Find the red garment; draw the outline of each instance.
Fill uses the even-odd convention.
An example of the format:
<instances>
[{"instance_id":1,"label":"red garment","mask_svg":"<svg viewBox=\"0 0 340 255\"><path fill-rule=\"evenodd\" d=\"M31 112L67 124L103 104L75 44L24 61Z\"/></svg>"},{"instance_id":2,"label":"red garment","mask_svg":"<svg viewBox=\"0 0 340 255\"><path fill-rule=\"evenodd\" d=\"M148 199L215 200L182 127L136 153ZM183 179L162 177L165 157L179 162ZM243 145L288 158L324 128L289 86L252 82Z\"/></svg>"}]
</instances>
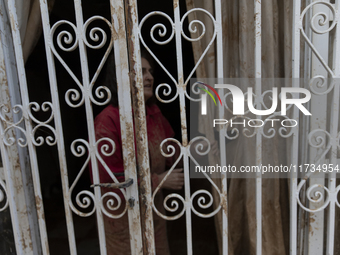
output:
<instances>
[{"instance_id":1,"label":"red garment","mask_svg":"<svg viewBox=\"0 0 340 255\"><path fill-rule=\"evenodd\" d=\"M156 104L146 107L146 114L148 142L152 188L153 192L159 184L158 175L165 171L167 163L171 167L172 159L161 156L160 147L161 142L166 138L173 137L174 133L170 125ZM100 153L101 156L108 168L115 173L124 173L123 163L119 111L117 107L109 105L96 117L95 124L96 140L106 137L111 139L115 143L116 149L113 155L108 157ZM126 212L123 217L119 219L112 219L104 216L107 247L108 255L126 255L131 254L130 247L128 217ZM156 255L168 255L169 251L166 230L166 221L153 213L154 220ZM113 181L102 164L98 161L99 174L101 183L112 183ZM155 197L154 203L157 209L163 214L165 214L163 207L163 198L162 193L160 190ZM122 193L118 190L103 189L103 192L113 191L117 193L123 198ZM98 149L99 153L103 145L109 143L104 141L99 144ZM124 177L116 177L120 182L124 181ZM118 215L122 210L113 213ZM124 208L124 202L121 208Z\"/></svg>"}]
</instances>

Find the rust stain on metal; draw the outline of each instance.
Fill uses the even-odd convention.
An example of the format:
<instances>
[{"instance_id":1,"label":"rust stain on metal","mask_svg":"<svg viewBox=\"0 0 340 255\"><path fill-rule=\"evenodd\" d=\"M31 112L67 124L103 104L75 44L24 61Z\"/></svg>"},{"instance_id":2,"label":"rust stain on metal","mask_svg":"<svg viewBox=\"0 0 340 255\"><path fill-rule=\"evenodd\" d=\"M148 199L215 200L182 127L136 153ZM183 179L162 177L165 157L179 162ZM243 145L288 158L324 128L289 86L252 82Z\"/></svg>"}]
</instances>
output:
<instances>
[{"instance_id":1,"label":"rust stain on metal","mask_svg":"<svg viewBox=\"0 0 340 255\"><path fill-rule=\"evenodd\" d=\"M140 51L136 51L135 42L139 37L137 25L138 23L136 9L136 1L128 1L125 6L126 16L126 30L128 41L128 53L130 65L129 75L130 77L134 114L137 149L137 159L139 167L138 175L140 182L139 188L140 190L140 203L142 231L143 248L144 254L148 254L152 245L152 241L150 237L153 237L153 229L150 229L150 221L152 221L152 207L147 196L151 194L151 187L149 175L150 175L149 165L148 150L147 131L145 123L145 110L143 90L143 79L141 74L137 74L138 62L137 60L140 56ZM139 223L134 226L139 229Z\"/></svg>"},{"instance_id":2,"label":"rust stain on metal","mask_svg":"<svg viewBox=\"0 0 340 255\"><path fill-rule=\"evenodd\" d=\"M15 33L16 29L16 25L15 20L12 13L10 13L10 21L12 25L12 29Z\"/></svg>"},{"instance_id":3,"label":"rust stain on metal","mask_svg":"<svg viewBox=\"0 0 340 255\"><path fill-rule=\"evenodd\" d=\"M313 218L314 214L315 213L310 213L309 222L309 232L312 237L314 233L315 226L313 226L313 224L315 221L314 216Z\"/></svg>"},{"instance_id":4,"label":"rust stain on metal","mask_svg":"<svg viewBox=\"0 0 340 255\"><path fill-rule=\"evenodd\" d=\"M115 24L112 24L112 34L113 40L117 40L118 38L118 32L116 31ZM111 13L116 13L116 11L114 7L110 1L110 5Z\"/></svg>"},{"instance_id":5,"label":"rust stain on metal","mask_svg":"<svg viewBox=\"0 0 340 255\"><path fill-rule=\"evenodd\" d=\"M174 2L174 9L178 8L178 6L179 2L176 0Z\"/></svg>"},{"instance_id":6,"label":"rust stain on metal","mask_svg":"<svg viewBox=\"0 0 340 255\"><path fill-rule=\"evenodd\" d=\"M24 252L27 248L27 245L23 236L22 237L20 240L21 243L23 247Z\"/></svg>"},{"instance_id":7,"label":"rust stain on metal","mask_svg":"<svg viewBox=\"0 0 340 255\"><path fill-rule=\"evenodd\" d=\"M222 194L221 198L222 198L221 202L222 210L224 210L226 214L228 214L227 199L227 191L223 191Z\"/></svg>"},{"instance_id":8,"label":"rust stain on metal","mask_svg":"<svg viewBox=\"0 0 340 255\"><path fill-rule=\"evenodd\" d=\"M35 196L37 210L38 212L38 219L45 220L43 209L43 204L42 200L39 196Z\"/></svg>"}]
</instances>

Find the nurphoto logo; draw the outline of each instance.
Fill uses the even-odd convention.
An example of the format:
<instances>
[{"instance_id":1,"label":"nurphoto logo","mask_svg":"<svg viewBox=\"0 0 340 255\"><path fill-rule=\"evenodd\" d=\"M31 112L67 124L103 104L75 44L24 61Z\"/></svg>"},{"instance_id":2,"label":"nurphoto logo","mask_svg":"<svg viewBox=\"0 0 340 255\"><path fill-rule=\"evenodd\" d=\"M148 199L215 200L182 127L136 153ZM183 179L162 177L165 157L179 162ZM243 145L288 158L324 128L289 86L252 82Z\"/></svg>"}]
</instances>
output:
<instances>
[{"instance_id":1,"label":"nurphoto logo","mask_svg":"<svg viewBox=\"0 0 340 255\"><path fill-rule=\"evenodd\" d=\"M303 88L289 87L282 87L281 90L281 115L286 115L287 105L292 104L296 106L301 110L304 115L312 115L302 104L308 102L311 98L311 94L308 90ZM245 100L245 96L241 89L234 85L228 84L215 84L215 88L220 89L229 89L232 95L233 109L233 115L245 115L244 106ZM260 110L256 109L253 105L253 89L250 87L248 87L247 96L248 107L250 112L256 115L269 115L275 112L278 104L278 88L273 86L272 90L272 105L270 109ZM206 116L207 110L207 94L213 99L216 106L216 101L212 95L209 91L205 89L199 88L207 93L201 95L201 114ZM296 93L304 94L306 96L302 98L287 98L287 94L291 94ZM222 107L222 102L219 95L214 88L202 82L197 82L207 87L215 93L220 101Z\"/></svg>"}]
</instances>

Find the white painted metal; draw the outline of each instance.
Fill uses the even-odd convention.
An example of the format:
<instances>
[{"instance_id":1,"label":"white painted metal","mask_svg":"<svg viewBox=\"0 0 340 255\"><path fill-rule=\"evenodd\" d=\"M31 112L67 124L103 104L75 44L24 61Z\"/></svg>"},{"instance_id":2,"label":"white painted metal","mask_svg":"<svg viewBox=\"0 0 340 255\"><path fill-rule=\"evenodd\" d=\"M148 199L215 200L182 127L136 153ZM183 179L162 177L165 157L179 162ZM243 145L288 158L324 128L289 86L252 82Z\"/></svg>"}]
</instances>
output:
<instances>
[{"instance_id":1,"label":"white painted metal","mask_svg":"<svg viewBox=\"0 0 340 255\"><path fill-rule=\"evenodd\" d=\"M82 94L82 98L81 102L85 104L86 113L86 117L88 125L88 148L90 152L90 156L92 168L93 180L95 184L100 182L98 170L98 164L95 151L100 150L97 146L98 144L95 137L94 123L91 100L92 98L92 87L94 84L92 80L90 80L88 66L88 62L86 50L86 45L89 46L84 34L84 30L86 30L86 28L83 30L84 23L82 11L82 5L80 0L74 0L74 4L76 16L76 24L77 28L76 31L77 35L81 35L76 39L79 47L80 57L82 76L82 84L83 88L81 90ZM100 244L100 254L105 255L107 254L105 238L104 224L103 220L102 207L102 195L100 187L94 187L94 197L92 197L95 203L95 207L97 223L98 233ZM74 105L69 102L67 103L71 106ZM103 42L106 38L104 36ZM81 141L85 144L87 142ZM69 96L70 94L65 95Z\"/></svg>"},{"instance_id":2,"label":"white painted metal","mask_svg":"<svg viewBox=\"0 0 340 255\"><path fill-rule=\"evenodd\" d=\"M69 204L70 197L69 194L69 186L68 173L66 161L64 138L61 117L59 101L59 97L57 84L57 80L53 55L51 48L51 45L53 41L50 37L51 33L49 18L48 7L46 1L40 1L41 14L42 18L43 30L45 37L45 46L49 76L50 87L51 93L52 103L54 111L55 125L55 132L58 139L58 143L57 143L62 185L64 200L65 215L66 219L68 237L70 250L70 254L73 255L77 254L73 223L73 219L71 210Z\"/></svg>"},{"instance_id":3,"label":"white painted metal","mask_svg":"<svg viewBox=\"0 0 340 255\"><path fill-rule=\"evenodd\" d=\"M120 86L118 86L118 92L122 138L123 153L125 174L125 179L132 178L135 183L130 188L126 189L126 199L130 198L134 199L135 203L134 207L128 210L129 222L131 254L143 254L142 243L140 212L138 189L138 186L135 151L135 146L134 141L130 141L128 137L134 137L133 119L132 117L130 81L129 74L129 64L127 46L127 40L125 30L123 30L125 23L124 8L124 4L123 0L111 0L111 6L113 6L112 19L117 38L114 38L115 60L116 64L117 82Z\"/></svg>"},{"instance_id":4,"label":"white painted metal","mask_svg":"<svg viewBox=\"0 0 340 255\"><path fill-rule=\"evenodd\" d=\"M19 240L29 243L32 243L32 247L34 254L41 254L41 249L39 245L37 245L39 238L38 222L36 210L32 179L28 157L28 153L27 148L23 148L17 145L15 145L17 152L13 153L16 150L12 146L8 153L13 155L9 159L16 164L11 164L12 169L16 174L16 179L14 179L14 184L18 187L15 189L18 193L18 197L15 202L18 203L18 213L23 216L22 226L23 238ZM12 123L19 123L20 128L24 126L20 124L20 114L12 114L14 109L10 106L21 105L19 85L13 42L8 15L6 11L5 2L2 0L0 2L1 17L0 22L0 32L1 30L0 40L6 47L0 47L3 54L4 65L3 67L4 74L7 79L8 85L7 89L1 93L3 100L0 104L4 103L10 112L11 118L7 119ZM14 127L13 129L16 139L24 138L24 134L19 130ZM24 192L24 197L25 201L23 201L20 192ZM24 214L27 214L28 219L28 223L26 222ZM24 227L29 223L29 229ZM8 106L6 103L8 99ZM30 232L30 238L28 232ZM28 248L27 251L29 255Z\"/></svg>"},{"instance_id":5,"label":"white painted metal","mask_svg":"<svg viewBox=\"0 0 340 255\"><path fill-rule=\"evenodd\" d=\"M204 194L210 198L206 203L203 197L198 197L198 204L200 208L207 208L213 204L213 198L211 193L205 190L198 190L191 195L189 173L189 158L197 165L196 159L190 154L190 149L196 141L203 138L197 136L188 143L187 128L187 123L185 107L185 98L196 101L188 95L186 89L193 74L211 46L215 41L217 34L219 37L217 42L219 51L220 50L218 63L220 64L218 74L221 79L223 76L222 53L222 43L221 14L216 15L216 18L206 10L198 8L192 9L188 11L180 18L179 1L174 0L174 21L166 14L162 12L152 12L143 17L139 25L139 29L140 41L150 53L171 79L176 86L176 93L171 99L163 100L159 94L160 88L166 88L166 92L162 91L165 96L171 92L171 87L167 84L160 84L156 90L156 96L162 103L168 103L173 101L179 96L180 112L181 119L182 145L176 139L165 139L163 143L170 141L177 143L180 148L180 156L170 169L169 173L155 190L153 196L154 197L179 160L183 159L185 180L184 185L184 198L176 193L169 194L164 200L165 210L178 213L172 217L161 214L153 204L154 211L161 217L167 220L175 220L185 214L186 218L187 244L187 254L192 254L192 229L191 214L192 212L201 217L205 218L214 216L222 207L225 208L224 215L224 227L227 227L226 206L226 177L223 181L223 187L224 191L220 191L208 175L205 175L219 195L219 202L217 208L212 212L208 214L199 213L194 207L192 202L195 198ZM201 33L195 38L190 38L183 32L183 22L188 15L193 12L202 12L210 17L213 23L213 28L212 37L207 47L203 52L189 76L185 79L183 73L182 37L191 42L198 41L205 35L205 25L200 20L191 20L189 26L189 31L193 34L198 32L194 25L199 24L202 29ZM167 31L164 25L160 23L154 25L150 32L150 36L155 43L162 45L169 43L174 38L176 45L177 72L178 80L175 79L153 53L152 51L144 41L141 32L144 23L149 17L154 15L160 15L166 18L171 25L172 29L170 36L163 41L159 41L153 37L153 33L157 27L161 29L160 36L164 37ZM171 208L166 204L171 198L176 198L184 205L183 210L178 211L179 205L178 201L171 201ZM198 147L195 143L195 150L198 155L203 155L209 152L210 147L204 152L198 151ZM166 158L174 154L174 149L172 153L161 152ZM224 240L228 239L227 230L223 229ZM216 8L221 7L221 2L217 2ZM223 249L227 254L227 242ZM221 9L216 9L217 14Z\"/></svg>"},{"instance_id":6,"label":"white painted metal","mask_svg":"<svg viewBox=\"0 0 340 255\"><path fill-rule=\"evenodd\" d=\"M261 43L262 35L261 27L262 22L261 21L262 16L261 13L261 1L254 0L254 16L255 20L254 22L255 28L254 30L255 34L254 57L254 67L255 75L254 73L255 81L255 104L257 110L261 110L262 92L261 82L262 74L261 66L262 64L262 47ZM256 255L262 255L262 176L259 171L256 175L256 238ZM262 163L262 133L257 131L256 136L256 147L255 158L256 156L255 164L259 167ZM256 116L257 119L262 119L262 116Z\"/></svg>"},{"instance_id":7,"label":"white painted metal","mask_svg":"<svg viewBox=\"0 0 340 255\"><path fill-rule=\"evenodd\" d=\"M15 106L22 111L24 117L10 127L21 130L25 135L26 141L22 139L17 139L20 146L28 146L30 153L39 218L40 235L43 254L49 254L46 229L43 208L39 177L36 158L35 147L44 144L43 137L34 138L35 131L42 126L49 128L55 137L46 137L46 143L51 146L57 143L60 163L68 231L71 254L77 254L71 209L76 213L82 216L91 215L97 208L97 217L101 250L101 254L106 254L106 249L102 213L103 212L110 217L116 217L108 213L103 206L102 201L105 196L101 196L100 188L95 188L95 197L92 193L85 191L80 192L76 198L77 205L81 208L89 208L91 198L96 208L89 213L84 214L75 208L71 199L72 192L86 166L89 161L89 157L73 183L69 189L60 112L56 75L52 53L55 55L74 79L81 93L74 89L69 89L66 94L66 102L72 107L77 107L85 103L88 122L89 142L82 139L76 139L72 144L71 149L74 155L78 157L84 155L86 147L90 153L92 167L94 174L94 182L99 183L96 157L100 160L97 145L99 141L95 141L93 124L92 103L102 105L110 101L110 95L104 103L98 102L93 98L92 88L112 47L113 41L113 33L111 23L101 17L94 16L84 23L82 17L81 2L76 0L75 3L77 26L67 21L59 21L50 30L46 1L41 1L42 14L51 89L52 103L46 102L42 104L42 110L52 110L51 116L47 121L41 122L34 118L30 112L31 108L36 111L40 110L40 106L35 103L29 103L19 32L17 27L15 6L13 1L8 3L12 24L12 32L15 43L16 60L18 64L21 95L23 101L22 106ZM133 137L133 132L131 124L129 128L122 128L123 152L126 171L126 178L132 178L134 182L133 189L128 189L125 196L126 199L131 197L135 198L135 206L129 210L131 230L131 245L133 254L139 254L142 250L141 237L139 224L139 209L136 168L134 158L130 158L134 153L134 147L132 141L126 141L127 137ZM113 15L117 37L115 38L116 50L115 56L122 66L117 77L125 88L119 88L120 98L126 98L121 102L121 117L126 117L126 121L120 122L123 127L128 120L132 124L131 113L130 96L125 31L121 31L124 26L124 17L122 12L116 10L122 8L122 1L120 5L112 2L116 11ZM105 21L111 29L110 44L104 57L94 77L90 80L88 73L85 47L100 48L106 43L106 36L101 28L93 28L90 32L90 38L96 42L97 32L103 33L103 40L98 46L93 46L86 40L85 33L88 25L95 19L100 19ZM65 51L74 50L78 45L80 51L83 79L81 84L57 52L54 46L52 38L57 27L64 23L69 24L76 31L76 38L72 45L73 38L69 32L63 31L59 33L57 43L60 48ZM17 240L18 254L31 254L28 249L32 249L32 245L27 245L27 248L21 247L21 240L27 241L31 238L22 238ZM14 226L20 225L16 233L24 233L20 227L29 231L29 227L25 227L23 220L14 220ZM63 36L67 37L66 44L71 44L71 48L66 48L60 44ZM104 87L98 87L95 92L98 98L102 98L101 90L109 90ZM7 189L1 181L2 186L9 192L15 187L8 180L7 185L11 189ZM9 193L8 195L10 204L14 201L20 201ZM48 125L51 120L55 120L56 129ZM25 121L26 130L17 125ZM7 141L8 145L15 142L14 137ZM31 121L32 119L37 125L32 130ZM16 206L11 204L11 211L16 212ZM84 195L88 197L79 201L79 195ZM7 145L5 139L1 146ZM127 150L127 143L132 151ZM1 200L6 196L1 193ZM77 141L84 145L76 145ZM115 177L111 174L112 179L116 181ZM6 150L3 154L7 158ZM117 13L121 16L117 19ZM74 102L80 98L80 102ZM127 206L123 214L128 210ZM9 165L5 159L6 166Z\"/></svg>"},{"instance_id":8,"label":"white painted metal","mask_svg":"<svg viewBox=\"0 0 340 255\"><path fill-rule=\"evenodd\" d=\"M300 17L301 5L300 0L293 2L293 17L292 42L292 79L300 78L300 73L299 75L300 67L300 21ZM297 255L297 195L297 173L291 172L290 175L290 255ZM290 143L291 156L290 160L292 164L298 165L298 160L294 148L298 148L298 133L294 132L291 144ZM294 108L292 117L297 120L298 116L297 108Z\"/></svg>"},{"instance_id":9,"label":"white painted metal","mask_svg":"<svg viewBox=\"0 0 340 255\"><path fill-rule=\"evenodd\" d=\"M222 80L224 78L223 51L223 39L222 16L222 5L221 0L215 0L215 6L216 24L215 22L217 36L216 37L216 48L217 78ZM221 253L225 255L228 254L228 240L229 236L228 225L228 206L227 177L227 173L221 173L221 189L222 197L221 195L222 217L222 249ZM227 165L226 155L226 146L225 139L226 129L222 129L219 131L219 135L220 155L221 165ZM219 118L222 119L224 118L225 114L224 108L219 108ZM224 89L219 89L218 91L219 95L224 95Z\"/></svg>"},{"instance_id":10,"label":"white painted metal","mask_svg":"<svg viewBox=\"0 0 340 255\"><path fill-rule=\"evenodd\" d=\"M298 222L297 220L298 227L297 254L301 255L305 254L308 250L308 231L307 227L308 217L307 212L301 208L298 208ZM302 125L301 127L304 132L302 132L300 137L302 154L300 164L307 164L309 159L309 150L308 135L310 131L310 120L309 116L302 116ZM311 62L312 52L305 42L304 57L304 72L303 74L305 86L306 89L310 89L309 88L308 84L311 73ZM308 12L304 22L306 34L309 39L312 33L310 26L310 20L312 13ZM301 201L304 205L306 202L306 187L304 186L301 191ZM307 7L313 0L306 0ZM310 110L310 102L307 106Z\"/></svg>"},{"instance_id":11,"label":"white painted metal","mask_svg":"<svg viewBox=\"0 0 340 255\"><path fill-rule=\"evenodd\" d=\"M183 147L187 147L188 143L187 127L187 123L185 105L185 95L186 87L184 83L183 63L182 50L182 27L180 15L179 4L179 0L174 0L174 16L175 28L174 26L175 33L176 51L177 63L178 87L177 87L179 95L180 107L181 123L182 141ZM191 205L191 193L190 188L189 165L189 159L185 152L183 157L183 161L185 184L184 182L185 200L184 207L186 211L186 220L187 242L187 254L189 255L193 254L192 247L192 232Z\"/></svg>"},{"instance_id":12,"label":"white painted metal","mask_svg":"<svg viewBox=\"0 0 340 255\"><path fill-rule=\"evenodd\" d=\"M330 73L332 84L333 82L334 86L331 104L330 119L330 132L331 138L329 142L331 145L330 163L334 165L338 164L337 156L339 145L339 127L338 123L339 117L339 107L340 85L339 81L340 75L340 40L339 9L340 5L339 0L335 0L335 5L328 5L331 13L333 16L333 20L332 24L329 29L325 30L326 31L335 27L335 32L333 46L333 54L332 73ZM340 186L336 187L336 172L332 172L328 174L328 190L326 187L325 189L330 200L328 211L327 224L326 255L333 255L334 253L335 222L335 204L340 208L337 198L338 191Z\"/></svg>"},{"instance_id":13,"label":"white painted metal","mask_svg":"<svg viewBox=\"0 0 340 255\"><path fill-rule=\"evenodd\" d=\"M4 168L1 169L0 184L1 187L0 192L0 201L2 205L0 208L0 214L10 206L10 210L16 247L17 254L33 254L33 250L28 218L25 198L23 188L20 168L20 164L16 163L19 161L19 154L16 146L7 146L2 142L0 144L0 149ZM6 133L12 137L16 137L13 129L12 131L10 123L14 123L12 112L10 112L11 104L5 65L2 40L0 40L0 92L1 90L0 107L1 111L0 116L1 120L0 125L0 137L1 141L7 138ZM25 226L25 230L21 228Z\"/></svg>"},{"instance_id":14,"label":"white painted metal","mask_svg":"<svg viewBox=\"0 0 340 255\"><path fill-rule=\"evenodd\" d=\"M338 10L339 6L339 2L335 0L335 6L326 1L313 1L301 13L299 20L295 24L295 32L297 37L300 32L313 53L312 64L312 76L310 82L310 88L317 100L313 101L311 108L315 110L311 125L311 131L308 137L310 148L310 161L315 162L316 166L323 162L337 165L339 102L339 88L337 80L339 73L339 64L338 55L339 47L338 36L340 31L338 26L339 16ZM323 179L313 179L313 171L309 171L299 184L295 195L298 203L302 209L310 213L311 222L309 228L310 233L309 238L309 254L320 254L323 250L322 246L323 230L323 210L328 206L327 227L326 255L334 254L335 212L335 204L339 205L336 195L338 191L336 187L336 174L333 170L328 173L328 183L326 188ZM305 18L308 11L313 11L311 18L307 20L310 24L313 34L312 38L308 37L302 25L303 18ZM300 192L302 188L307 182L310 179L309 187L306 194L309 205L304 205L301 201L300 196ZM333 51L325 49L324 44L328 45L328 41L329 31L334 31ZM326 125L322 124L327 109L330 113L330 131L326 131ZM332 98L331 104L319 106L318 103L325 103L329 93ZM327 60L332 51L333 66L329 66ZM325 157L330 150L330 161L324 161ZM294 64L297 65L298 54L297 51L294 59ZM300 9L295 9L295 15L300 14ZM294 66L296 75L298 71L298 66ZM322 38L322 42L317 42ZM296 36L295 43L298 41ZM298 49L298 43L295 48Z\"/></svg>"},{"instance_id":15,"label":"white painted metal","mask_svg":"<svg viewBox=\"0 0 340 255\"><path fill-rule=\"evenodd\" d=\"M20 147L28 147L33 179L35 197L37 209L40 234L41 244L43 254L49 254L44 213L38 168L35 146L39 146L44 142L40 136L35 140L34 135L36 128L33 128L32 124L32 120L38 124L36 127L40 124L44 126L46 124L37 120L32 116L31 109L38 111L40 108L39 104L29 102L23 56L20 34L18 23L18 19L15 6L15 0L7 0L8 8L14 45L15 54L18 71L18 75L22 102L22 106L17 105L14 109L22 112L22 118L19 122L24 122L26 130L23 129L17 125L14 126L25 135L26 141L20 138L17 140ZM51 144L57 142L48 136L46 143ZM14 144L15 140L13 137L7 144L5 140L4 143L8 146ZM48 109L49 105L42 105L42 109Z\"/></svg>"},{"instance_id":16,"label":"white painted metal","mask_svg":"<svg viewBox=\"0 0 340 255\"><path fill-rule=\"evenodd\" d=\"M308 255L317 255L323 253L324 235L323 231L317 231L320 229L324 229L324 211L309 213L308 232L309 233L308 240ZM327 116L327 95L312 95L310 109L313 114L310 118L310 130L314 130L319 129L326 130ZM328 63L329 47L329 33L321 34L311 33L311 41L327 64ZM314 54L312 55L311 62L311 76L312 78L319 76L327 77L327 72ZM308 162L316 164L318 160L320 164L326 163L325 158L318 159L318 149L311 147L310 149ZM329 9L323 5L314 5L311 11L312 16L318 15L321 13L325 13L329 18L330 14ZM317 185L318 184L324 186L324 180L319 174L318 178L310 178L309 182L309 186ZM323 205L325 199L321 199L318 203L310 203L310 209L316 209ZM329 24L327 23L322 26L326 31L329 27ZM321 134L320 137L326 140L326 136ZM320 191L323 197L325 193L321 190ZM319 148L319 150L324 150L324 148ZM318 198L314 197L312 198L315 200ZM325 91L326 87L322 90Z\"/></svg>"},{"instance_id":17,"label":"white painted metal","mask_svg":"<svg viewBox=\"0 0 340 255\"><path fill-rule=\"evenodd\" d=\"M205 190L199 190L191 194L189 170L189 160L197 163L189 150L200 137L188 141L186 111L186 99L193 100L187 93L188 82L210 47L216 42L217 54L217 77L223 78L222 30L221 1L215 0L215 16L203 9L195 8L180 16L179 0L173 1L174 15L173 19L163 12L151 12L138 23L137 4L135 0L127 2L132 35L132 43L128 52L124 11L124 1L111 0L112 23L100 16L94 16L84 22L81 4L81 0L74 0L76 15L76 25L66 20L59 21L50 27L46 2L40 0L51 89L52 102L44 102L41 106L34 102L29 102L21 45L14 0L8 0L21 91L22 105L14 108L21 110L24 117L10 126L23 133L26 140L15 138L5 141L4 134L6 130L1 124L1 152L5 160L6 184L0 180L5 193L0 193L0 201L7 198L12 215L18 254L36 254L29 248L25 248L20 240L21 228L29 224L16 215L15 190L16 184L12 183L11 168L7 147L16 141L23 147L27 146L29 151L39 220L39 229L43 254L49 254L41 191L35 147L45 143L58 147L70 249L72 255L77 254L72 216L72 212L84 217L96 213L101 255L107 254L103 218L103 213L112 218L117 218L127 212L129 216L131 247L132 254L142 254L142 230L144 235L148 254L155 254L152 211L167 220L175 220L185 214L187 237L187 255L193 254L192 225L191 213L203 218L212 217L222 209L223 232L223 255L228 253L227 174L222 175L222 187L220 191L207 174L205 176L219 195L219 203L213 212L206 214L200 213L194 208L193 200L198 197L198 206L204 209L212 205L213 199L211 193ZM145 115L139 42L143 44L175 84L176 90L175 97L164 101L159 94L161 88L166 88L162 95L170 95L171 86L167 84L158 85L155 96L164 103L172 102L179 97L181 124L182 144L173 138L164 140L162 145L168 141L176 142L180 149L180 156L170 170L169 175L179 161L183 159L185 179L184 197L173 192L164 199L164 206L167 211L176 212L175 216L167 216L158 211L153 202L155 196L168 176L168 174L152 194L150 180L144 182L146 194L141 194L146 207L145 222L145 230L138 227L140 218L136 168L133 143L126 138L133 136L130 96L129 55L131 68L136 72L133 89L135 122L139 123L145 122ZM94 202L94 209L87 213L80 212L71 199L73 190L91 159L94 183L99 184L98 161L103 162L99 154L98 141L96 141L92 108L92 104L103 105L110 100L110 96L103 102L97 102L92 93L101 98L103 90L109 93L106 87L99 87L93 93L93 86L113 45L114 46L117 69L118 90L121 119L124 163L126 179L131 178L135 181L132 187L122 191L125 199L135 198L134 208L127 206L121 215L115 216L109 213L103 206L103 199L108 194L102 194L100 187L95 187L94 193L84 190L76 195L77 206L83 209L90 207L90 201ZM312 226L315 235L309 235L309 255L320 254L317 248L322 250L323 236L323 210L328 206L327 225L327 255L334 254L334 239L335 205L340 206L336 196L340 188L335 185L335 173L331 173L327 188L323 182L311 181L306 194L308 201L314 205L307 207L300 198L300 192L310 174L298 184L297 173L291 171L290 182L290 255L297 255L298 216L297 205L307 212L320 215ZM313 19L319 12L314 1L301 12L301 1L294 1L293 20L293 64L292 68L293 78L300 78L300 38L301 34L313 52L312 69L319 60L318 69L325 68L326 72L313 71L312 75L331 76L334 80L340 76L340 43L338 39L339 1L334 6L326 2L317 2L330 12L326 15L333 16L333 22L319 38L315 36L312 40L304 33L302 23L307 11L314 9ZM60 61L77 85L77 89L69 89L66 93L65 98L68 105L74 108L85 105L88 128L88 141L79 138L74 140L71 147L74 156L79 157L89 152L87 159L73 183L69 186L67 171L56 74L54 63L54 56ZM339 97L339 84L334 82L320 93L311 87L314 94L313 98L324 98L320 101L326 101L327 94L332 92L331 129L329 133L324 125L316 126L316 122L312 122L309 143L311 150L310 158L316 158L316 150L323 149L322 157L315 159L315 164L326 157L327 152L331 150L330 163L337 165ZM184 20L191 12L203 12L210 18L214 26L213 37L189 75L186 79L183 73L182 38L192 42L200 40L205 33L205 25L200 21L194 20L189 23L189 31L194 34L194 23L200 24L202 29L201 34L196 38L189 38L183 31ZM144 23L152 15L161 15L171 23L170 37L163 41L158 41L152 34L160 27L160 36L165 37L167 30L161 22L153 26L150 32L152 40L159 44L168 44L172 39L176 42L177 75L176 80L145 44L141 31ZM254 1L255 25L255 77L261 79L261 1ZM262 176L256 175L256 255L262 254ZM79 81L58 53L55 46L65 51L72 51L79 47L83 81ZM98 49L105 45L107 38L111 41L93 79L89 74L86 48ZM140 170L144 175L149 176L149 163L147 147L146 127L144 123L137 134L143 140L137 144L140 162ZM335 28L333 66L329 67L327 58L330 51L320 53L318 40L325 44L326 33ZM85 33L90 23L95 20L103 20L109 27L112 33L108 37L101 28L93 28L90 32L90 40L97 41L96 33L103 34L102 41L95 46L88 42ZM298 166L299 146L298 130L293 130L284 137L291 136L290 160L293 166ZM256 165L262 164L262 138L272 137L257 130L247 137L256 137ZM262 94L261 81L257 79L255 86L255 106L259 111L263 106L263 98L267 91ZM60 32L57 36L57 46L52 42L55 31L62 24L67 24L75 31L76 39L67 31ZM30 111L33 110L52 110L50 118L43 122L36 119ZM55 137L34 138L35 131L42 126L50 129ZM221 129L220 134L220 147L221 155L225 155L226 149L224 142L226 129ZM316 186L323 188L323 192L313 192L321 197L316 204L311 195ZM179 202L173 200L170 207L166 202L176 197L183 205L183 210L178 212ZM299 121L299 110L294 108L292 118ZM320 116L325 118L326 107L321 112L319 106L311 105L318 108ZM313 137L323 141L322 145L312 143ZM166 158L174 154L174 146L171 153L161 152ZM199 152L196 145L197 155L204 155L209 152L210 148L205 152ZM210 200L206 204L202 198L204 193ZM221 164L226 165L226 158L221 156ZM318 28L311 26L313 32L319 32ZM112 181L117 182L115 176L111 173ZM62 38L69 48L62 46ZM293 81L293 87L302 85ZM219 112L219 116L223 118L224 110ZM80 200L80 195L85 195L86 199ZM25 123L25 128L20 127L19 123ZM108 142L115 146L111 140L104 139ZM49 124L54 120L54 128ZM323 132L320 137L315 132ZM112 155L114 151L104 153ZM36 124L34 128L32 122Z\"/></svg>"},{"instance_id":18,"label":"white painted metal","mask_svg":"<svg viewBox=\"0 0 340 255\"><path fill-rule=\"evenodd\" d=\"M145 228L142 230L144 250L148 252L152 255L155 254L155 247L153 217L153 201L151 189L150 172L150 167L146 121L146 114L144 105L143 82L142 65L140 55L139 33L138 20L137 0L131 0L127 2L126 6L129 10L127 20L131 25L130 29L132 46L130 43L130 70L132 70L135 75L132 88L134 112L134 117L135 125L139 127L136 131L136 136L140 139L137 139L137 147L140 184L141 190L145 190L144 194L140 194L141 198L141 210L145 212L141 220Z\"/></svg>"}]
</instances>

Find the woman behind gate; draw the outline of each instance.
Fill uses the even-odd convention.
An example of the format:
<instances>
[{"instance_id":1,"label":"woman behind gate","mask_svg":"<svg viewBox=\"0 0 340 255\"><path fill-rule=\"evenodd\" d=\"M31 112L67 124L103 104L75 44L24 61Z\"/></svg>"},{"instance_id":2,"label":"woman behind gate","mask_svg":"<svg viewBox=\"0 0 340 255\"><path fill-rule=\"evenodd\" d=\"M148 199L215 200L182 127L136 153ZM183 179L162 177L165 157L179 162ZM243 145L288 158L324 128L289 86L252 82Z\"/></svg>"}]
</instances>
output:
<instances>
[{"instance_id":1,"label":"woman behind gate","mask_svg":"<svg viewBox=\"0 0 340 255\"><path fill-rule=\"evenodd\" d=\"M155 102L153 86L154 82L153 74L152 59L147 53L142 51L142 68L143 74L144 96L146 111L146 118L149 154L152 191L154 191L167 173L166 169L170 168L174 161L161 155L160 149L160 145L163 140L174 136L174 133L169 123L162 114ZM124 172L121 139L121 132L119 118L119 111L117 93L117 86L113 73L114 67L113 56L111 55L108 60L106 79L106 86L111 89L111 104L104 109L95 119L95 124L96 140L106 137L111 139L116 144L116 149L113 155L109 157L101 154L101 156L108 167L117 177L120 182L124 181L123 172ZM108 255L126 255L131 254L128 218L127 212L120 219L113 219L104 215L106 242ZM166 227L166 221L154 213L153 215L154 223L156 255L170 255L169 251ZM177 190L181 189L184 183L184 175L181 169L174 169L163 184L161 188ZM112 183L113 181L102 165L98 162L100 181L102 183ZM119 209L114 212L117 215L123 212L125 207L125 200L121 191L108 188L102 188L103 194L110 191L118 194L123 202ZM163 206L163 197L162 192L158 192L154 200L155 205L162 214L165 214ZM99 148L105 144L105 141L99 144Z\"/></svg>"}]
</instances>

